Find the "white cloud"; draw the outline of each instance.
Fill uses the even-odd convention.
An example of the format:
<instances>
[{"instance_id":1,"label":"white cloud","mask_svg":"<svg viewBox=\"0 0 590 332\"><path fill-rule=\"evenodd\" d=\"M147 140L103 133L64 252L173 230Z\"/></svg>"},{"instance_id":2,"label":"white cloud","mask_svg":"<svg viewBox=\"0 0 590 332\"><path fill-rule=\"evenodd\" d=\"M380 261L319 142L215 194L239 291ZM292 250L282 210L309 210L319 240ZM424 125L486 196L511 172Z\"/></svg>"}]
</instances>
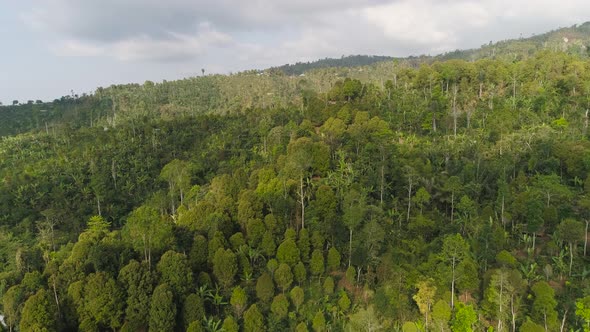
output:
<instances>
[{"instance_id":1,"label":"white cloud","mask_svg":"<svg viewBox=\"0 0 590 332\"><path fill-rule=\"evenodd\" d=\"M232 0L85 0L34 0L36 8L21 15L23 21L48 40L53 50L60 55L111 57L123 61L144 60L148 61L175 62L191 60L197 57L218 67L248 68L350 54L375 54L401 56L416 54L434 54L459 48L476 47L489 41L517 37L522 33L526 36L559 27L583 22L590 14L590 9L585 0L485 0L299 0L258 0L254 1Z\"/></svg>"}]
</instances>

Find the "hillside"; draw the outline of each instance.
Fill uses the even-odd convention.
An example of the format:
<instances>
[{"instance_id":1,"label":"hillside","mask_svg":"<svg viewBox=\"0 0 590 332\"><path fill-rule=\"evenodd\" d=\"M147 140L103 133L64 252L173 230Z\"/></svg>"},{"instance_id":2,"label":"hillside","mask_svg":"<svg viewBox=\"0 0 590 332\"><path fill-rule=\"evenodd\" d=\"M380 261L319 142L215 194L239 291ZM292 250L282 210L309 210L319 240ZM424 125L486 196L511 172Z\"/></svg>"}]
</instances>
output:
<instances>
[{"instance_id":1,"label":"hillside","mask_svg":"<svg viewBox=\"0 0 590 332\"><path fill-rule=\"evenodd\" d=\"M590 38L590 21L585 23L555 30L526 38L513 39L486 44L477 49L465 50L458 50L437 56L435 59L439 60L460 59L470 61L481 59L499 59L509 61L520 60L534 55L542 50L559 51L577 55L585 58L589 56Z\"/></svg>"},{"instance_id":2,"label":"hillside","mask_svg":"<svg viewBox=\"0 0 590 332\"><path fill-rule=\"evenodd\" d=\"M10 331L441 331L535 331L584 330L590 322L590 292L588 240L590 213L590 144L588 131L590 102L590 64L583 53L545 47L524 57L424 61L420 58L383 61L364 66L320 68L305 72L305 76L291 76L275 71L251 71L228 76L214 75L168 82L121 85L97 89L94 95L0 108L0 312Z\"/></svg>"},{"instance_id":3,"label":"hillside","mask_svg":"<svg viewBox=\"0 0 590 332\"><path fill-rule=\"evenodd\" d=\"M300 75L308 71L315 69L322 68L345 67L354 67L367 66L377 62L390 61L394 60L396 58L385 56L355 55L348 56L343 56L339 59L327 58L305 63L300 62L293 64L286 64L281 66L270 68L271 71L280 71L287 75Z\"/></svg>"}]
</instances>

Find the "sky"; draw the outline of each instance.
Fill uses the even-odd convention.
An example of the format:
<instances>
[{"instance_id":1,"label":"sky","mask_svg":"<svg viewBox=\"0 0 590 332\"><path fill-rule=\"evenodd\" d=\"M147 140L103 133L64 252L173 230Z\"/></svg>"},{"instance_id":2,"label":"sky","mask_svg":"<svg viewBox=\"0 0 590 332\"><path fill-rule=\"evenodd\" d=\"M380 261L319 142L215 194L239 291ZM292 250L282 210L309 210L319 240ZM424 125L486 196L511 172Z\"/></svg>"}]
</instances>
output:
<instances>
[{"instance_id":1,"label":"sky","mask_svg":"<svg viewBox=\"0 0 590 332\"><path fill-rule=\"evenodd\" d=\"M203 68L206 73L227 73L251 69L261 69L284 64L357 54L403 56L428 54L433 55L452 50L478 47L491 41L530 36L558 28L590 21L590 5L585 0L294 0L4 0L0 1L0 102L35 100L49 101L70 94L92 93L97 87L125 83L170 80L200 75Z\"/></svg>"}]
</instances>

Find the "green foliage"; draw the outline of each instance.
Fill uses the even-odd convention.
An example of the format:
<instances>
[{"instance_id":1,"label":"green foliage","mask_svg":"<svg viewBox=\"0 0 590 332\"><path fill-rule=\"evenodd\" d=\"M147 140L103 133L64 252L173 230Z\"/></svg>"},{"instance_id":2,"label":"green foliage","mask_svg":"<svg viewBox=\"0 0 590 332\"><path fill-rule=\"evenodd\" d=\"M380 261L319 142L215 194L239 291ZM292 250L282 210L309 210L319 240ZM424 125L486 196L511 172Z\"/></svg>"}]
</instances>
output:
<instances>
[{"instance_id":1,"label":"green foliage","mask_svg":"<svg viewBox=\"0 0 590 332\"><path fill-rule=\"evenodd\" d=\"M456 304L454 316L451 322L451 331L456 332L470 332L474 330L474 325L477 321L477 315L475 311L471 305L466 305L460 302Z\"/></svg>"},{"instance_id":2,"label":"green foliage","mask_svg":"<svg viewBox=\"0 0 590 332\"><path fill-rule=\"evenodd\" d=\"M284 294L280 294L276 296L275 296L271 304L271 312L275 315L280 319L284 319L287 315L289 308L289 302L287 298Z\"/></svg>"},{"instance_id":3,"label":"green foliage","mask_svg":"<svg viewBox=\"0 0 590 332\"><path fill-rule=\"evenodd\" d=\"M520 326L519 331L522 332L541 332L545 331L545 328L542 326L533 322L529 319L528 319Z\"/></svg>"},{"instance_id":4,"label":"green foliage","mask_svg":"<svg viewBox=\"0 0 590 332\"><path fill-rule=\"evenodd\" d=\"M122 291L113 279L103 272L98 272L89 275L80 287L81 292L73 291L73 283L69 291L76 306L78 314L81 318L80 323L80 328L84 330L94 327L105 328L117 328L122 325L123 309L124 300Z\"/></svg>"},{"instance_id":5,"label":"green foliage","mask_svg":"<svg viewBox=\"0 0 590 332\"><path fill-rule=\"evenodd\" d=\"M243 312L246 308L248 302L247 295L244 289L239 286L238 286L233 289L232 294L230 299L230 303L234 308L235 312L238 317L242 317L241 316Z\"/></svg>"},{"instance_id":6,"label":"green foliage","mask_svg":"<svg viewBox=\"0 0 590 332\"><path fill-rule=\"evenodd\" d=\"M332 247L328 250L327 265L329 270L332 271L337 270L340 268L341 258L340 254L336 248Z\"/></svg>"},{"instance_id":7,"label":"green foliage","mask_svg":"<svg viewBox=\"0 0 590 332\"><path fill-rule=\"evenodd\" d=\"M127 295L125 314L125 318L127 327L132 330L138 330L147 327L149 309L155 278L153 274L148 268L146 263L143 264L133 260L119 271L118 282L126 289Z\"/></svg>"},{"instance_id":8,"label":"green foliage","mask_svg":"<svg viewBox=\"0 0 590 332\"><path fill-rule=\"evenodd\" d=\"M216 251L213 261L213 272L219 281L225 288L229 288L233 284L235 276L238 270L238 267L236 255L229 249L225 250L221 248Z\"/></svg>"},{"instance_id":9,"label":"green foliage","mask_svg":"<svg viewBox=\"0 0 590 332\"><path fill-rule=\"evenodd\" d=\"M288 77L275 70L245 72L227 76L213 75L170 82L121 85L98 89L93 95L63 98L50 103L34 103L0 107L0 296L7 329L29 330L46 323L47 330L120 331L171 330L319 330L323 318L324 330L457 330L486 329L558 330L565 309L565 329L588 328L585 220L590 219L590 146L585 112L590 98L590 69L584 47L590 45L590 25L585 24L529 39L494 43L469 51L375 63L361 68L335 68L311 70L301 77ZM474 315L483 321L475 327Z\"/></svg>"},{"instance_id":10,"label":"green foliage","mask_svg":"<svg viewBox=\"0 0 590 332\"><path fill-rule=\"evenodd\" d=\"M244 332L254 332L261 331L265 329L265 325L264 318L258 308L256 304L253 304L244 314Z\"/></svg>"},{"instance_id":11,"label":"green foliage","mask_svg":"<svg viewBox=\"0 0 590 332\"><path fill-rule=\"evenodd\" d=\"M558 327L558 320L556 308L557 304L555 297L555 291L546 281L541 281L534 284L531 289L534 295L534 300L532 306L532 317L535 322L541 322L547 327L552 329Z\"/></svg>"},{"instance_id":12,"label":"green foliage","mask_svg":"<svg viewBox=\"0 0 590 332\"><path fill-rule=\"evenodd\" d=\"M275 292L274 284L272 278L268 273L264 272L257 280L256 285L256 294L257 298L266 303L270 303L270 301L273 297Z\"/></svg>"},{"instance_id":13,"label":"green foliage","mask_svg":"<svg viewBox=\"0 0 590 332\"><path fill-rule=\"evenodd\" d=\"M277 250L277 255L276 253L277 258L280 263L284 263L288 265L293 266L300 260L300 253L299 249L296 244L292 239L287 239L282 242L279 246Z\"/></svg>"},{"instance_id":14,"label":"green foliage","mask_svg":"<svg viewBox=\"0 0 590 332\"><path fill-rule=\"evenodd\" d=\"M282 263L275 272L274 274L274 278L276 282L278 287L283 291L283 293L290 287L293 281L293 274L289 265Z\"/></svg>"},{"instance_id":15,"label":"green foliage","mask_svg":"<svg viewBox=\"0 0 590 332\"><path fill-rule=\"evenodd\" d=\"M305 294L303 289L301 287L297 286L293 287L289 293L291 300L295 307L298 312L300 307L304 302L305 298Z\"/></svg>"},{"instance_id":16,"label":"green foliage","mask_svg":"<svg viewBox=\"0 0 590 332\"><path fill-rule=\"evenodd\" d=\"M57 331L57 307L53 301L44 289L41 289L35 294L28 298L24 305L22 312L22 317L20 321L19 328L22 331Z\"/></svg>"},{"instance_id":17,"label":"green foliage","mask_svg":"<svg viewBox=\"0 0 590 332\"><path fill-rule=\"evenodd\" d=\"M323 312L319 311L315 314L315 315L312 321L312 327L315 332L322 332L326 330L326 321Z\"/></svg>"},{"instance_id":18,"label":"green foliage","mask_svg":"<svg viewBox=\"0 0 590 332\"><path fill-rule=\"evenodd\" d=\"M205 305L204 301L199 294L194 294L194 293L187 296L183 303L182 308L182 319L184 326L188 328L193 325L197 325L201 326L201 322L206 316Z\"/></svg>"},{"instance_id":19,"label":"green foliage","mask_svg":"<svg viewBox=\"0 0 590 332\"><path fill-rule=\"evenodd\" d=\"M151 301L149 317L149 331L170 331L174 330L176 323L175 321L177 309L174 300L173 293L170 287L164 283L155 288Z\"/></svg>"},{"instance_id":20,"label":"green foliage","mask_svg":"<svg viewBox=\"0 0 590 332\"><path fill-rule=\"evenodd\" d=\"M229 316L225 318L223 322L222 329L227 332L238 332L239 330L239 326L235 319L231 316Z\"/></svg>"},{"instance_id":21,"label":"green foliage","mask_svg":"<svg viewBox=\"0 0 590 332\"><path fill-rule=\"evenodd\" d=\"M351 305L351 302L346 292L343 291L338 301L338 305L340 309L344 312L347 312Z\"/></svg>"},{"instance_id":22,"label":"green foliage","mask_svg":"<svg viewBox=\"0 0 590 332\"><path fill-rule=\"evenodd\" d=\"M157 265L157 270L160 275L160 282L167 284L178 299L184 298L186 294L189 294L192 289L193 285L192 271L190 270L186 256L183 254L172 251L167 251L161 258Z\"/></svg>"},{"instance_id":23,"label":"green foliage","mask_svg":"<svg viewBox=\"0 0 590 332\"><path fill-rule=\"evenodd\" d=\"M316 250L313 251L310 264L310 271L312 275L317 276L321 276L324 272L325 269L324 264L324 259L322 251L316 249Z\"/></svg>"}]
</instances>

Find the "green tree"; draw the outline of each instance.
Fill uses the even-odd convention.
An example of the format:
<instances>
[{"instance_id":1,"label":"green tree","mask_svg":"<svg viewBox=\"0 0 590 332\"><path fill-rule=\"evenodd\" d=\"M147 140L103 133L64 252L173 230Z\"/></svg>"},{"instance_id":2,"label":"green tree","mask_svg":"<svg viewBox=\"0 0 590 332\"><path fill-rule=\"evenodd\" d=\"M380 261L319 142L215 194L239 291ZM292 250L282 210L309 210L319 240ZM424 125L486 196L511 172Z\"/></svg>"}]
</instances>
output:
<instances>
[{"instance_id":1,"label":"green tree","mask_svg":"<svg viewBox=\"0 0 590 332\"><path fill-rule=\"evenodd\" d=\"M351 305L351 302L346 292L342 290L341 295L338 301L338 305L340 309L344 312L347 312Z\"/></svg>"},{"instance_id":2,"label":"green tree","mask_svg":"<svg viewBox=\"0 0 590 332\"><path fill-rule=\"evenodd\" d=\"M169 286L165 284L161 284L156 287L152 296L150 307L149 324L149 331L172 331L175 329L177 308L174 302L174 296L172 291Z\"/></svg>"},{"instance_id":3,"label":"green tree","mask_svg":"<svg viewBox=\"0 0 590 332\"><path fill-rule=\"evenodd\" d=\"M298 332L307 332L309 331L307 326L305 322L301 322L296 326L295 331Z\"/></svg>"},{"instance_id":4,"label":"green tree","mask_svg":"<svg viewBox=\"0 0 590 332\"><path fill-rule=\"evenodd\" d=\"M300 306L304 303L305 297L304 292L302 288L298 286L294 286L289 293L291 300L294 305L296 309L296 311L299 311Z\"/></svg>"},{"instance_id":5,"label":"green tree","mask_svg":"<svg viewBox=\"0 0 590 332\"><path fill-rule=\"evenodd\" d=\"M28 298L24 305L22 312L22 315L19 326L20 331L29 331L38 332L45 331L49 332L58 330L57 327L58 326L56 318L57 310L54 300L50 296L43 288L35 294Z\"/></svg>"},{"instance_id":6,"label":"green tree","mask_svg":"<svg viewBox=\"0 0 590 332\"><path fill-rule=\"evenodd\" d=\"M276 251L276 243L273 235L272 232L267 230L264 234L262 238L262 241L260 245L260 248L265 256L268 257L273 257Z\"/></svg>"},{"instance_id":7,"label":"green tree","mask_svg":"<svg viewBox=\"0 0 590 332\"><path fill-rule=\"evenodd\" d=\"M455 285L457 277L456 274L456 270L459 263L468 255L469 251L469 246L460 234L446 236L443 241L442 255L443 259L449 263L451 270L451 307L454 308Z\"/></svg>"},{"instance_id":8,"label":"green tree","mask_svg":"<svg viewBox=\"0 0 590 332\"><path fill-rule=\"evenodd\" d=\"M301 259L304 263L308 263L309 261L310 250L311 246L309 233L308 229L302 229L299 233L297 244L300 253Z\"/></svg>"},{"instance_id":9,"label":"green tree","mask_svg":"<svg viewBox=\"0 0 590 332\"><path fill-rule=\"evenodd\" d=\"M284 294L280 294L276 296L275 296L271 304L271 312L276 315L279 319L283 319L287 316L289 307L289 302L287 298Z\"/></svg>"},{"instance_id":10,"label":"green tree","mask_svg":"<svg viewBox=\"0 0 590 332\"><path fill-rule=\"evenodd\" d=\"M307 271L303 263L299 262L300 263L297 263L293 269L293 271L294 277L296 282L300 285L307 279Z\"/></svg>"},{"instance_id":11,"label":"green tree","mask_svg":"<svg viewBox=\"0 0 590 332\"><path fill-rule=\"evenodd\" d=\"M362 222L364 218L366 210L365 194L355 188L351 188L344 197L343 202L343 221L349 230L349 260L348 265L350 268L352 257L353 234Z\"/></svg>"},{"instance_id":12,"label":"green tree","mask_svg":"<svg viewBox=\"0 0 590 332\"><path fill-rule=\"evenodd\" d=\"M561 240L568 243L569 247L570 258L569 267L569 275L571 276L572 272L572 268L575 248L576 243L583 240L585 237L585 229L584 224L574 219L569 218L565 219L558 225L556 233Z\"/></svg>"},{"instance_id":13,"label":"green tree","mask_svg":"<svg viewBox=\"0 0 590 332\"><path fill-rule=\"evenodd\" d=\"M3 309L3 313L5 316L5 321L8 326L9 330L12 330L17 325L21 318L22 307L25 301L25 291L20 285L10 287L2 297Z\"/></svg>"},{"instance_id":14,"label":"green tree","mask_svg":"<svg viewBox=\"0 0 590 332\"><path fill-rule=\"evenodd\" d=\"M221 284L227 290L234 282L235 275L237 274L238 268L237 258L235 254L229 249L225 250L221 248L217 250L213 259L213 272Z\"/></svg>"},{"instance_id":15,"label":"green tree","mask_svg":"<svg viewBox=\"0 0 590 332\"><path fill-rule=\"evenodd\" d=\"M334 293L334 289L335 285L334 280L331 276L327 276L329 277L326 277L322 286L325 294L327 295L331 295Z\"/></svg>"},{"instance_id":16,"label":"green tree","mask_svg":"<svg viewBox=\"0 0 590 332\"><path fill-rule=\"evenodd\" d=\"M190 269L187 258L184 254L175 252L170 250L163 255L157 265L157 270L160 275L160 283L166 283L177 299L183 299L192 290L193 284L192 272Z\"/></svg>"},{"instance_id":17,"label":"green tree","mask_svg":"<svg viewBox=\"0 0 590 332\"><path fill-rule=\"evenodd\" d=\"M222 330L226 332L239 332L239 326L235 319L231 316L227 316L224 320L222 326Z\"/></svg>"},{"instance_id":18,"label":"green tree","mask_svg":"<svg viewBox=\"0 0 590 332\"><path fill-rule=\"evenodd\" d=\"M281 289L283 293L291 286L293 279L293 274L289 265L282 263L282 265L281 263L276 271L275 270L274 278L279 288L281 288Z\"/></svg>"},{"instance_id":19,"label":"green tree","mask_svg":"<svg viewBox=\"0 0 590 332\"><path fill-rule=\"evenodd\" d=\"M578 299L577 300L575 304L576 308L575 314L578 317L584 322L584 331L586 332L590 331L590 296L586 296L586 297Z\"/></svg>"},{"instance_id":20,"label":"green tree","mask_svg":"<svg viewBox=\"0 0 590 332\"><path fill-rule=\"evenodd\" d=\"M287 239L282 242L279 246L277 250L277 258L280 263L284 263L290 266L294 266L298 262L300 261L300 253L299 249L296 244L292 239Z\"/></svg>"},{"instance_id":21,"label":"green tree","mask_svg":"<svg viewBox=\"0 0 590 332\"><path fill-rule=\"evenodd\" d=\"M203 326L200 321L194 321L188 325L186 332L205 332L205 328Z\"/></svg>"},{"instance_id":22,"label":"green tree","mask_svg":"<svg viewBox=\"0 0 590 332\"><path fill-rule=\"evenodd\" d=\"M180 204L184 204L184 198L186 193L190 188L190 175L189 164L185 161L174 159L162 168L160 175L160 178L167 182L169 187L169 196L171 200L171 204L172 214L176 214L177 205L176 200L180 198Z\"/></svg>"},{"instance_id":23,"label":"green tree","mask_svg":"<svg viewBox=\"0 0 590 332\"><path fill-rule=\"evenodd\" d=\"M245 290L239 286L238 286L233 289L232 294L230 299L230 303L234 308L236 314L238 318L241 317L241 316L243 312L246 308L248 300L247 295Z\"/></svg>"},{"instance_id":24,"label":"green tree","mask_svg":"<svg viewBox=\"0 0 590 332\"><path fill-rule=\"evenodd\" d=\"M533 285L532 289L534 296L534 300L532 306L532 318L538 322L543 322L546 331L555 329L558 325L557 311L556 310L557 302L555 299L555 291L549 284L544 281L540 281Z\"/></svg>"},{"instance_id":25,"label":"green tree","mask_svg":"<svg viewBox=\"0 0 590 332\"><path fill-rule=\"evenodd\" d=\"M317 249L312 252L312 255L310 265L310 270L311 274L317 277L319 277L323 274L325 269L324 264L324 259L323 252Z\"/></svg>"},{"instance_id":26,"label":"green tree","mask_svg":"<svg viewBox=\"0 0 590 332\"><path fill-rule=\"evenodd\" d=\"M315 315L312 321L312 327L315 332L322 332L326 330L326 322L325 317L322 311L318 311Z\"/></svg>"},{"instance_id":27,"label":"green tree","mask_svg":"<svg viewBox=\"0 0 590 332\"><path fill-rule=\"evenodd\" d=\"M275 293L274 283L271 277L268 273L264 272L257 280L256 287L256 295L258 299L265 303L270 303L270 301L273 297Z\"/></svg>"},{"instance_id":28,"label":"green tree","mask_svg":"<svg viewBox=\"0 0 590 332\"><path fill-rule=\"evenodd\" d=\"M134 210L127 220L123 230L123 234L126 240L133 245L134 249L143 254L145 261L151 266L152 251L159 251L169 246L172 238L172 226L167 222L161 220L159 212L155 209L147 206L142 206Z\"/></svg>"},{"instance_id":29,"label":"green tree","mask_svg":"<svg viewBox=\"0 0 590 332\"><path fill-rule=\"evenodd\" d=\"M328 251L327 264L329 270L332 271L338 270L340 268L341 258L340 254L336 248L335 247L331 247Z\"/></svg>"},{"instance_id":30,"label":"green tree","mask_svg":"<svg viewBox=\"0 0 590 332\"><path fill-rule=\"evenodd\" d=\"M244 316L244 332L256 332L265 330L265 325L264 318L262 314L259 310L256 304L252 304L249 309L245 311Z\"/></svg>"},{"instance_id":31,"label":"green tree","mask_svg":"<svg viewBox=\"0 0 590 332\"><path fill-rule=\"evenodd\" d=\"M154 286L155 278L153 274L149 269L146 263L142 263L132 260L119 271L118 281L126 291L127 296L126 301L125 318L127 326L132 330L139 330L147 328L150 299Z\"/></svg>"},{"instance_id":32,"label":"green tree","mask_svg":"<svg viewBox=\"0 0 590 332\"><path fill-rule=\"evenodd\" d=\"M123 299L123 293L115 281L104 272L97 272L88 276L83 287L82 303L78 303L78 311L82 313L82 316L87 317L96 325L103 328L109 327L115 329L122 325L123 309L124 300Z\"/></svg>"},{"instance_id":33,"label":"green tree","mask_svg":"<svg viewBox=\"0 0 590 332\"><path fill-rule=\"evenodd\" d=\"M537 324L531 321L530 318L526 318L528 319L520 326L519 331L520 332L544 332L546 331L543 326Z\"/></svg>"},{"instance_id":34,"label":"green tree","mask_svg":"<svg viewBox=\"0 0 590 332\"><path fill-rule=\"evenodd\" d=\"M450 306L447 301L442 300L438 300L435 304L432 310L432 316L433 324L437 330L444 331L448 329L448 325L451 319L452 312Z\"/></svg>"},{"instance_id":35,"label":"green tree","mask_svg":"<svg viewBox=\"0 0 590 332\"><path fill-rule=\"evenodd\" d=\"M473 332L473 326L477 321L477 314L471 305L466 305L460 302L455 306L455 313L453 318L451 322L451 330L454 332Z\"/></svg>"},{"instance_id":36,"label":"green tree","mask_svg":"<svg viewBox=\"0 0 590 332\"><path fill-rule=\"evenodd\" d=\"M291 142L288 146L285 166L287 174L297 181L297 199L299 204L301 228L305 230L305 214L307 198L309 189L306 181L314 174L320 174L327 170L329 163L329 148L321 142L314 142L305 136Z\"/></svg>"},{"instance_id":37,"label":"green tree","mask_svg":"<svg viewBox=\"0 0 590 332\"><path fill-rule=\"evenodd\" d=\"M434 302L434 297L436 293L436 287L434 284L432 279L428 279L426 280L422 280L417 283L418 292L412 297L417 304L420 311L424 316L425 328L428 328L429 319L429 315L431 311L432 306Z\"/></svg>"},{"instance_id":38,"label":"green tree","mask_svg":"<svg viewBox=\"0 0 590 332\"><path fill-rule=\"evenodd\" d=\"M203 298L198 294L194 293L187 296L182 305L182 309L181 313L182 317L182 322L187 329L192 323L197 323L200 327L202 321L205 317L206 314L205 309L205 304Z\"/></svg>"}]
</instances>

